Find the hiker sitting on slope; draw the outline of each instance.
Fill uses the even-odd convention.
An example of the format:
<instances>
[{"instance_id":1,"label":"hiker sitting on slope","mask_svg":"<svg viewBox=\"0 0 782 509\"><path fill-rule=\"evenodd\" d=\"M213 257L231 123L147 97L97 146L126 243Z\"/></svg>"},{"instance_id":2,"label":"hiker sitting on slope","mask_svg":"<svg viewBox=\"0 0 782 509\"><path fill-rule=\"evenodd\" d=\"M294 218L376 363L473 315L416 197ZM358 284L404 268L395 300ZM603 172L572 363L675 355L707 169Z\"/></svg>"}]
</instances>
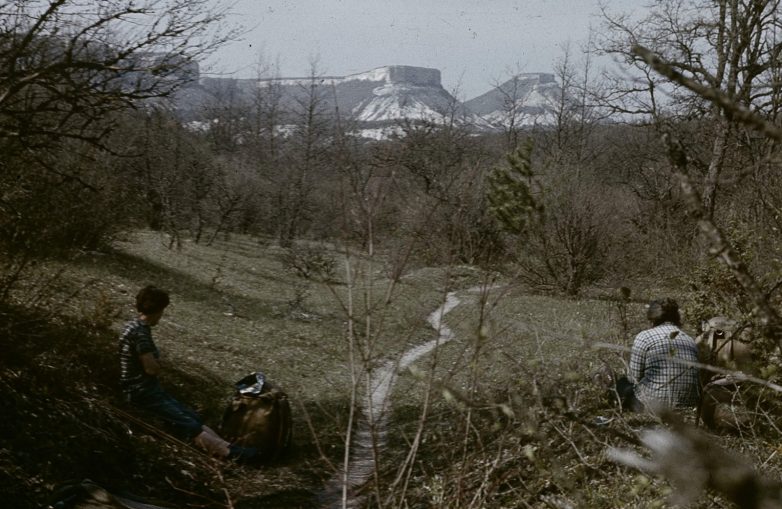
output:
<instances>
[{"instance_id":1,"label":"hiker sitting on slope","mask_svg":"<svg viewBox=\"0 0 782 509\"><path fill-rule=\"evenodd\" d=\"M628 376L619 378L616 383L616 390L620 398L623 409L640 411L646 408L653 410L662 407L673 408L694 407L698 405L700 388L698 368L692 364L698 362L698 348L694 340L681 329L681 320L678 305L672 298L651 301L647 307L647 315L652 327L639 333L635 338L632 347Z\"/></svg>"},{"instance_id":2,"label":"hiker sitting on slope","mask_svg":"<svg viewBox=\"0 0 782 509\"><path fill-rule=\"evenodd\" d=\"M119 338L120 376L122 390L127 400L133 405L161 418L168 423L179 433L194 441L199 446L214 456L239 461L248 461L257 456L257 449L250 447L241 447L229 444L214 431L203 424L201 417L194 411L164 391L159 382L158 375L161 369L159 361L159 352L152 338L151 328L158 323L170 301L168 293L153 286L146 286L139 291L136 297L136 305L139 315L125 325Z\"/></svg>"}]
</instances>

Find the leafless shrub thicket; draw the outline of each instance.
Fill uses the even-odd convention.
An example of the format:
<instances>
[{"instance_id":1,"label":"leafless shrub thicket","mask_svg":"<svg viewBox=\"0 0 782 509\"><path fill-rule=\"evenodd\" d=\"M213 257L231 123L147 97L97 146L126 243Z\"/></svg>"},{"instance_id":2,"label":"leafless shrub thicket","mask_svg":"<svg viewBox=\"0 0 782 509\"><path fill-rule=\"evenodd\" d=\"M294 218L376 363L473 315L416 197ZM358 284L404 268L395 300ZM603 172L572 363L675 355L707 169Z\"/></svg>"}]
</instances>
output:
<instances>
[{"instance_id":1,"label":"leafless shrub thicket","mask_svg":"<svg viewBox=\"0 0 782 509\"><path fill-rule=\"evenodd\" d=\"M115 175L116 158L108 156L120 150L111 135L119 129L124 113L142 104L163 100L191 78L197 61L223 42L236 36L236 30L222 26L225 12L202 1L123 2L41 1L4 2L0 16L0 149L3 155L0 165L0 250L3 254L0 278L2 295L7 295L28 267L38 258L60 255L74 249L95 249L133 217L130 182Z\"/></svg>"},{"instance_id":2,"label":"leafless shrub thicket","mask_svg":"<svg viewBox=\"0 0 782 509\"><path fill-rule=\"evenodd\" d=\"M767 181L748 194L741 187L751 176L778 166L778 67L778 2L694 2L670 1L660 2L641 22L607 16L608 36L600 50L620 55L639 73L632 83L607 76L602 89L592 90L592 99L601 107L641 121L623 129L644 133L650 142L643 152L619 160L632 163L613 174L605 164L578 164L599 184L581 195L581 204L610 189L629 190L635 198L621 203L624 219L589 243L594 224L605 225L607 220L592 208L579 211L579 201L571 193L566 210L556 209L556 193L565 194L572 180L546 174L546 163L555 167L557 158L533 161L528 150L510 161L510 167L493 174L489 203L507 232L526 235L527 243L554 238L569 250L571 270L580 258L557 218L577 226L584 251L603 263L610 261L605 252L590 251L591 244L610 250L605 240L612 234L625 235L636 243L621 247L647 251L642 269L659 286L687 284L703 305L692 309L697 313L724 312L744 315L757 329L754 345L763 378L733 373L747 384L737 391L730 408L745 416L734 421L735 440L706 434L663 413L659 418L616 414L594 386L587 385L583 366L548 365L547 361L518 365L524 381L501 394L478 390L480 384L469 385L467 393L429 379L428 389L458 403L459 410L437 414L422 412L411 428L411 454L425 454L430 463L395 479L405 478L403 496L398 482L391 483L392 494L376 505L396 507L414 500L436 507L532 507L663 506L675 502L707 507L780 507L779 467L774 458L779 437L776 375L779 367L780 320L776 295L776 222L765 211L776 186ZM752 465L723 450L715 441L750 451L759 462ZM697 273L712 260L722 263L724 278L703 279ZM634 477L612 460L672 480L670 487L646 476ZM728 227L760 233L754 241L724 234ZM534 258L522 250L519 262L529 275ZM645 445L654 453L648 460L618 450L642 451ZM568 274L564 268L547 269L549 281ZM551 264L557 251L548 246L546 262ZM654 260L674 258L679 264L657 264ZM545 195L546 186L552 186L554 199ZM638 440L638 428L651 429ZM554 220L545 229L547 212ZM736 211L746 204L749 213ZM571 294L568 283L559 287ZM422 448L425 436L431 445Z\"/></svg>"}]
</instances>

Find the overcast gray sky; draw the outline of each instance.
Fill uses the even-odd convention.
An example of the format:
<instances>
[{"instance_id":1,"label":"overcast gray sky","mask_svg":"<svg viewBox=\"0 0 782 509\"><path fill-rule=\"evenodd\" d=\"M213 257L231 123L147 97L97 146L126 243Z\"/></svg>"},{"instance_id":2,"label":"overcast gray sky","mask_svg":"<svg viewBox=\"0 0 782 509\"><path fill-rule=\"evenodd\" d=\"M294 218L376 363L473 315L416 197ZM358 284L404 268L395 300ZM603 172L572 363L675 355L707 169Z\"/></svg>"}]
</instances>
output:
<instances>
[{"instance_id":1,"label":"overcast gray sky","mask_svg":"<svg viewBox=\"0 0 782 509\"><path fill-rule=\"evenodd\" d=\"M468 99L487 91L495 80L505 80L511 71L518 68L523 72L552 72L556 61L563 53L562 47L569 42L575 51L587 38L590 24L598 27L599 0L236 0L233 19L252 29L241 41L225 46L208 64L212 70L227 73L236 72L235 77L252 77L259 53L269 62L279 59L281 75L285 77L308 76L312 58L317 56L319 73L338 76L360 72L387 65L407 65L438 68L442 73L443 86L450 91L458 85L462 98ZM650 0L603 0L612 12L640 12Z\"/></svg>"}]
</instances>

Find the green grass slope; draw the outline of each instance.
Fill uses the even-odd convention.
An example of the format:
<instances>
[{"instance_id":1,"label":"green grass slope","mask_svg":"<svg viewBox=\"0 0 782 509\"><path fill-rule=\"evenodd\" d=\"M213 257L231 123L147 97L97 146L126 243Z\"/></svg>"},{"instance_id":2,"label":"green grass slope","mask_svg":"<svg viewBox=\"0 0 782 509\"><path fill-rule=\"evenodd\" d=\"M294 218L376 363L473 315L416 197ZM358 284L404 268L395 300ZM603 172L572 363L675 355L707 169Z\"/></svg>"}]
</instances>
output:
<instances>
[{"instance_id":1,"label":"green grass slope","mask_svg":"<svg viewBox=\"0 0 782 509\"><path fill-rule=\"evenodd\" d=\"M225 503L225 492L246 505L269 507L270 494L285 507L297 502L306 507L331 471L321 455L333 462L340 461L351 393L350 355L346 332L348 291L342 273L328 284L307 281L282 267L282 250L242 236L208 246L185 243L180 250L170 250L166 239L152 232L141 232L121 242L109 253L86 253L73 263L45 267L48 274L59 274L46 281L44 311L33 314L10 308L3 310L2 358L2 434L0 438L0 491L8 495L8 507L40 507L54 486L71 479L87 477L113 488L174 503L172 507ZM248 474L241 467L218 465L192 450L156 437L120 416L114 409L127 410L118 399L116 337L123 322L134 316L133 301L136 290L147 283L169 289L173 303L154 332L165 365L164 386L200 411L216 427L234 382L251 371L262 370L291 396L296 419L294 452L284 464ZM401 351L430 334L424 317L436 303L441 283L413 277L397 285L389 304L386 268L358 258L349 263L359 289L354 297L358 335L370 331L374 351L363 354L382 356ZM183 505L181 499L192 492L195 500ZM285 499L290 490L300 502ZM339 260L343 274L346 263L344 255ZM306 297L299 298L304 284Z\"/></svg>"},{"instance_id":2,"label":"green grass slope","mask_svg":"<svg viewBox=\"0 0 782 509\"><path fill-rule=\"evenodd\" d=\"M341 253L328 246L311 245L336 262L326 281L302 278L285 263L286 250L253 237L233 236L208 246L184 242L180 249L169 249L169 240L153 232L137 232L105 253L86 253L71 263L43 266L37 284L27 289L38 306L10 305L0 310L0 489L4 507L25 509L45 506L54 488L67 480L89 478L116 491L134 493L166 507L219 508L317 507L320 491L342 461L354 383L364 382L362 368L377 366L439 336L426 321L452 291L461 302L443 318L454 337L401 372L393 393L388 438L375 479L365 491L368 506L441 507L665 507L670 486L611 463L604 454L608 445L636 448L635 430L655 422L618 414L596 380L605 367L623 370L622 353L595 345L630 343L619 325L617 304L609 300L568 300L529 294L511 283L464 266L428 268L400 272L383 258ZM165 387L203 413L208 423L216 427L235 380L259 369L285 389L293 400L295 449L279 464L248 468L209 459L198 451L136 421L118 396L116 338L122 323L132 317L135 291L148 283L169 289L173 301L154 333L163 356ZM779 473L778 435L759 425L743 436L714 437L717 444L739 449L768 473ZM697 500L692 507L730 507L723 499L710 494ZM630 304L630 331L641 329L642 306ZM613 419L608 426L593 421L599 415Z\"/></svg>"}]
</instances>

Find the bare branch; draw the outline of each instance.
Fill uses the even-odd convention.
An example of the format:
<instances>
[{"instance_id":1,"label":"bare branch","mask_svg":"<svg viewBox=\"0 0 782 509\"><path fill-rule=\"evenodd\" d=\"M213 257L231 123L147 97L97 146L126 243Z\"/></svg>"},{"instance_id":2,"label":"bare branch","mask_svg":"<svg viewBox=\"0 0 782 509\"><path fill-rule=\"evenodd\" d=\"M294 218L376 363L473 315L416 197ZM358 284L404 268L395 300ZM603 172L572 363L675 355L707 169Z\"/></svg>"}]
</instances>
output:
<instances>
[{"instance_id":1,"label":"bare branch","mask_svg":"<svg viewBox=\"0 0 782 509\"><path fill-rule=\"evenodd\" d=\"M644 59L654 70L675 83L685 87L699 96L717 105L729 119L749 126L763 133L775 141L782 142L782 129L767 121L764 117L737 103L730 96L716 88L709 87L687 77L655 53L639 44L633 47L633 53Z\"/></svg>"}]
</instances>

